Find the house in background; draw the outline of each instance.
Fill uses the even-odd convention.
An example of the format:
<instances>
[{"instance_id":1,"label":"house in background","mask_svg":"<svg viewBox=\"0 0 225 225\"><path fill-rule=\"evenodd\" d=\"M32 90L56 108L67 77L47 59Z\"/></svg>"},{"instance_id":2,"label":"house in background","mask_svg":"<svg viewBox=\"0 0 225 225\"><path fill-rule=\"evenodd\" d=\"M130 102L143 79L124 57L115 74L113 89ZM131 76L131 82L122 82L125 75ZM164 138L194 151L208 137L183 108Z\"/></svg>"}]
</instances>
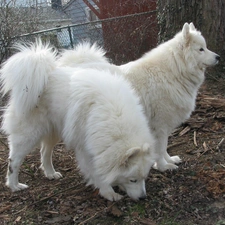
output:
<instances>
[{"instance_id":1,"label":"house in background","mask_svg":"<svg viewBox=\"0 0 225 225\"><path fill-rule=\"evenodd\" d=\"M98 6L96 5L94 1L90 0L87 1L83 0L70 0L63 5L63 11L70 19L71 17L72 24L77 25L72 27L71 26L72 31L73 39L74 44L76 44L83 40L89 41L92 43L96 42L100 45L103 45L103 39L102 26L100 21L98 20L100 19L97 14L96 16L95 10L97 13L99 10ZM94 11L92 10L94 7Z\"/></svg>"},{"instance_id":2,"label":"house in background","mask_svg":"<svg viewBox=\"0 0 225 225\"><path fill-rule=\"evenodd\" d=\"M24 22L18 23L23 28L11 29L16 31L11 36L16 36L26 33L30 34L20 36L32 39L38 33L31 35L31 32L41 30L40 34L43 38L50 39L56 47L70 48L84 39L92 43L96 42L105 48L109 57L115 63L120 64L137 58L157 44L158 29L156 15L156 4L157 0L15 0L20 4L15 7L15 11L19 9L28 20ZM28 30L27 21L36 26ZM29 18L37 18L38 23L33 19L32 22ZM27 11L34 16L28 17ZM45 32L48 29L53 29Z\"/></svg>"},{"instance_id":3,"label":"house in background","mask_svg":"<svg viewBox=\"0 0 225 225\"><path fill-rule=\"evenodd\" d=\"M36 13L38 13L40 22L38 28L43 31L44 30L58 28L57 30L53 30L49 32L44 33L41 35L42 39L51 40L49 41L57 47L69 48L71 42L70 37L67 30L63 33L61 28L59 27L64 27L72 25L72 21L70 17L63 11L63 8L61 0L51 0L51 4L49 4L47 0L40 0L37 1L39 5L37 7L33 7L33 10L36 10ZM42 1L43 3L41 6L40 3Z\"/></svg>"},{"instance_id":4,"label":"house in background","mask_svg":"<svg viewBox=\"0 0 225 225\"><path fill-rule=\"evenodd\" d=\"M108 22L102 24L105 48L109 54L109 57L112 58L115 63L121 64L121 63L137 59L149 50L153 48L157 45L158 37L157 11L156 13L157 0L103 0L99 0L99 5L102 19L108 18L124 16L129 15L129 17L125 17Z\"/></svg>"},{"instance_id":5,"label":"house in background","mask_svg":"<svg viewBox=\"0 0 225 225\"><path fill-rule=\"evenodd\" d=\"M62 0L52 0L52 6L56 11L60 11L66 14L74 26L71 27L72 38L75 45L83 40L89 41L92 43L96 42L105 48L109 57L114 61L112 62L119 64L139 58L143 54L157 45L158 30L156 6L157 0ZM63 40L63 33L58 32L58 38ZM66 47L67 44L62 45ZM66 43L69 42L67 39Z\"/></svg>"},{"instance_id":6,"label":"house in background","mask_svg":"<svg viewBox=\"0 0 225 225\"><path fill-rule=\"evenodd\" d=\"M45 7L39 8L38 7L39 16L41 23L40 22L39 29L42 30L47 29L51 29L56 27L60 27L67 26L72 24L72 21L70 17L62 10L56 10L50 6Z\"/></svg>"},{"instance_id":7,"label":"house in background","mask_svg":"<svg viewBox=\"0 0 225 225\"><path fill-rule=\"evenodd\" d=\"M157 45L158 31L156 6L157 0L71 0L62 8L72 20L73 24L89 22L98 20L107 19L93 25L89 25L81 27L77 27L77 30L74 32L75 38L82 39L87 39L87 34L92 40L96 41L106 49L109 57L116 63L120 64L124 62L136 59L144 53ZM106 20L109 18L115 18L112 20Z\"/></svg>"},{"instance_id":8,"label":"house in background","mask_svg":"<svg viewBox=\"0 0 225 225\"><path fill-rule=\"evenodd\" d=\"M88 5L84 2L87 2L87 1L83 0L70 0L65 3L64 1L63 8L63 12L68 15L71 19L73 24L79 24L87 22L95 21L99 19L92 11ZM93 1L89 0L88 0L89 5L90 3L97 11L98 9L98 8ZM61 1L59 0L52 0L55 1Z\"/></svg>"}]
</instances>

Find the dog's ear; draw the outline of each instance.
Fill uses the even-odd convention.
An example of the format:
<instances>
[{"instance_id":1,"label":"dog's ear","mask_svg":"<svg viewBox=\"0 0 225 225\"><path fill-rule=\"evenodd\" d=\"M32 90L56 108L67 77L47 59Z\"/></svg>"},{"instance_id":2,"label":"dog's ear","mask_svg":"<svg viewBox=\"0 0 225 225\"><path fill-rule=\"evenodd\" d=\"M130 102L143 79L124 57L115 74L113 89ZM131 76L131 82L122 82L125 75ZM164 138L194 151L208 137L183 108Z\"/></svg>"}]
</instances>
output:
<instances>
[{"instance_id":1,"label":"dog's ear","mask_svg":"<svg viewBox=\"0 0 225 225\"><path fill-rule=\"evenodd\" d=\"M133 147L128 150L127 151L125 155L121 160L121 166L125 166L127 165L129 160L136 155L141 151L141 148L139 147Z\"/></svg>"},{"instance_id":2,"label":"dog's ear","mask_svg":"<svg viewBox=\"0 0 225 225\"><path fill-rule=\"evenodd\" d=\"M189 25L190 24L186 23L183 25L182 32L183 36L185 39L189 37L190 29Z\"/></svg>"},{"instance_id":3,"label":"dog's ear","mask_svg":"<svg viewBox=\"0 0 225 225\"><path fill-rule=\"evenodd\" d=\"M190 27L188 23L186 23L183 25L182 32L182 33L185 43L186 47L189 43L190 39Z\"/></svg>"},{"instance_id":4,"label":"dog's ear","mask_svg":"<svg viewBox=\"0 0 225 225\"><path fill-rule=\"evenodd\" d=\"M195 31L196 31L196 29L193 23L192 22L189 24L190 30Z\"/></svg>"}]
</instances>

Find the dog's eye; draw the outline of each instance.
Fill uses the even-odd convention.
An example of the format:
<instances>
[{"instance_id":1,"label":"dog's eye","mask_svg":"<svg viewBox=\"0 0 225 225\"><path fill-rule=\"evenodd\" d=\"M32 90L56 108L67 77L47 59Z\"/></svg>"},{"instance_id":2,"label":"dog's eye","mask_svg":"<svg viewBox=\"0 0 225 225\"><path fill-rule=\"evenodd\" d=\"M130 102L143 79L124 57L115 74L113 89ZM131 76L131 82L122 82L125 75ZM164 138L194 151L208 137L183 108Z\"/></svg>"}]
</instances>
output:
<instances>
[{"instance_id":1,"label":"dog's eye","mask_svg":"<svg viewBox=\"0 0 225 225\"><path fill-rule=\"evenodd\" d=\"M199 51L204 51L204 49L202 48L200 48Z\"/></svg>"},{"instance_id":2,"label":"dog's eye","mask_svg":"<svg viewBox=\"0 0 225 225\"><path fill-rule=\"evenodd\" d=\"M138 181L134 179L135 180L130 180L130 182L135 183Z\"/></svg>"}]
</instances>

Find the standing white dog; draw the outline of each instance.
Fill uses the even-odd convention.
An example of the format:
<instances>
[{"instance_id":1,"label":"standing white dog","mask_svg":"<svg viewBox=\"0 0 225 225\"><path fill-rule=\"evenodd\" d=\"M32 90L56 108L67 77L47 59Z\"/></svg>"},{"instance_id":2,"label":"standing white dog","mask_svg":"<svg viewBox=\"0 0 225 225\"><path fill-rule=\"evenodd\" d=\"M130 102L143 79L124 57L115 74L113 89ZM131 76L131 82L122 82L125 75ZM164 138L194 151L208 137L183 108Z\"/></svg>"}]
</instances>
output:
<instances>
[{"instance_id":1,"label":"standing white dog","mask_svg":"<svg viewBox=\"0 0 225 225\"><path fill-rule=\"evenodd\" d=\"M217 54L207 49L206 43L204 38L199 31L197 31L193 24L185 23L182 30L172 39L160 45L137 60L121 66L122 73L133 86L141 98L142 104L145 109L146 115L149 119L149 126L152 130L156 139L156 152L158 155L157 165L154 166L161 171L175 169L178 167L174 164L181 162L181 159L177 156L170 157L167 151L168 136L172 133L174 129L190 117L191 113L195 107L195 101L199 87L204 82L204 75L206 67L212 66L217 64L220 58Z\"/></svg>"},{"instance_id":2,"label":"standing white dog","mask_svg":"<svg viewBox=\"0 0 225 225\"><path fill-rule=\"evenodd\" d=\"M182 30L172 39L160 45L156 48L149 52L139 59L121 66L116 66L109 63L104 59L99 60L98 58L102 50L96 48L96 58L94 56L92 47L92 62L90 62L88 55L87 45L83 45L86 50L82 55L82 63L80 62L84 68L91 67L104 69L106 68L111 71L116 71L123 75L132 85L140 97L147 117L149 126L153 133L156 139L156 151L158 158L155 167L161 171L175 169L178 167L174 164L181 162L181 159L177 156L170 157L167 151L167 147L168 137L175 128L190 117L191 113L195 107L195 101L199 87L203 83L205 70L208 67L217 64L220 58L217 54L207 49L206 43L204 38L199 31L198 32L192 23L185 23ZM75 51L65 52L62 55L58 63L62 65L76 66L74 61L73 54L77 54L83 50L80 44ZM84 53L86 53L86 60Z\"/></svg>"},{"instance_id":3,"label":"standing white dog","mask_svg":"<svg viewBox=\"0 0 225 225\"><path fill-rule=\"evenodd\" d=\"M100 194L108 200L119 200L122 196L114 192L112 187L117 185L135 200L146 198L145 181L151 167L155 163L154 150L154 139L151 134L139 99L124 78L112 75L108 72L91 69L83 69L56 67L56 52L39 42L35 45L27 46L19 45L20 52L8 59L1 69L2 93L11 93L9 104L4 114L2 127L8 138L10 150L9 155L9 161L6 184L13 192L27 188L26 184L19 183L18 178L19 168L25 157L40 141L42 145L41 152L42 167L46 176L51 179L59 179L62 175L56 172L52 164L52 149L61 137L68 148L75 149L77 159L80 169L88 183L99 189Z\"/></svg>"}]
</instances>

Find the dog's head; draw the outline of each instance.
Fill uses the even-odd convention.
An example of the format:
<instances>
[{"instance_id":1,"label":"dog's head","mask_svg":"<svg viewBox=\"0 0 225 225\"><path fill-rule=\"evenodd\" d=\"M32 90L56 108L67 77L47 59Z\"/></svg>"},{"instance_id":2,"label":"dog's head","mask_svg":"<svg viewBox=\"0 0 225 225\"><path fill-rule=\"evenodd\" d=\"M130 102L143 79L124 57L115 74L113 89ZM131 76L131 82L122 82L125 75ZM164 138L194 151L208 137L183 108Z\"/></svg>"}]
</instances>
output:
<instances>
[{"instance_id":1,"label":"dog's head","mask_svg":"<svg viewBox=\"0 0 225 225\"><path fill-rule=\"evenodd\" d=\"M146 198L146 194L145 181L149 173L150 169L154 163L154 158L150 150L150 145L146 143L141 147L134 147L129 149L124 156L124 157L121 158L119 170L120 173L116 179L114 183L115 185L119 186L119 188L127 193L132 199L137 200L145 199Z\"/></svg>"},{"instance_id":2,"label":"dog's head","mask_svg":"<svg viewBox=\"0 0 225 225\"><path fill-rule=\"evenodd\" d=\"M201 34L201 32L197 31L193 23L187 24L189 23L185 23L180 34L178 34L182 36L182 48L184 52L184 56L185 58L186 64L190 63L190 67L193 67L195 64L199 69L203 70L208 67L216 65L219 61L220 60L220 56L213 52L207 49L207 47L206 42L204 38Z\"/></svg>"}]
</instances>

